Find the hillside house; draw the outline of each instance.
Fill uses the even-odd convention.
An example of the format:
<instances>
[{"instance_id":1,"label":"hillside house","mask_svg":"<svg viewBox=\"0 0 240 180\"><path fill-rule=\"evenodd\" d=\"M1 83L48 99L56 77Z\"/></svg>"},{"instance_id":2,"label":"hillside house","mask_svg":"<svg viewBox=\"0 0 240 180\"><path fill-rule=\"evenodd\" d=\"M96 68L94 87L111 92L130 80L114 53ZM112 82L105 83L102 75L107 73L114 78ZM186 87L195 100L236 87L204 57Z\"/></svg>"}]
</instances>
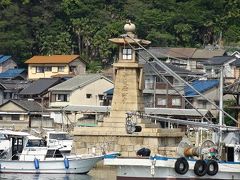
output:
<instances>
[{"instance_id":1,"label":"hillside house","mask_svg":"<svg viewBox=\"0 0 240 180\"><path fill-rule=\"evenodd\" d=\"M3 128L13 128L17 130L21 130L25 129L25 130L29 128L34 127L40 128L40 126L45 127L53 127L53 122L49 117L49 116L44 107L43 107L38 103L34 101L22 100L10 100L0 106L0 118L1 122L0 127Z\"/></svg>"},{"instance_id":2,"label":"hillside house","mask_svg":"<svg viewBox=\"0 0 240 180\"><path fill-rule=\"evenodd\" d=\"M233 56L217 56L213 57L204 62L202 62L204 70L204 71L210 79L211 78L219 78L221 69L222 68L224 79L225 77L225 81L228 81L233 82L234 80L239 78L239 73L240 61L237 57Z\"/></svg>"},{"instance_id":3,"label":"hillside house","mask_svg":"<svg viewBox=\"0 0 240 180\"><path fill-rule=\"evenodd\" d=\"M1 55L0 56L0 73L7 71L9 69L13 69L17 68L17 64L16 63L12 58L11 56Z\"/></svg>"},{"instance_id":4,"label":"hillside house","mask_svg":"<svg viewBox=\"0 0 240 180\"><path fill-rule=\"evenodd\" d=\"M221 56L225 55L225 50L212 48L199 49L195 48L179 48L159 47L150 47L148 50L159 59L167 62L182 68L189 70L193 72L203 72L203 67L202 62L203 62L215 56ZM145 62L145 60L151 60L152 58L150 55L143 51L140 51L140 62Z\"/></svg>"},{"instance_id":5,"label":"hillside house","mask_svg":"<svg viewBox=\"0 0 240 180\"><path fill-rule=\"evenodd\" d=\"M145 88L143 92L145 107L160 108L185 108L185 101L183 97L184 93L184 86L183 82L180 82L170 75L155 62L151 62L151 64L148 63L144 64L145 84ZM197 78L202 73L195 73L171 64L166 63L166 65L181 77L187 81L189 81L193 79L193 78ZM153 66L157 70L157 74L153 69ZM165 81L166 78L168 82Z\"/></svg>"},{"instance_id":6,"label":"hillside house","mask_svg":"<svg viewBox=\"0 0 240 180\"><path fill-rule=\"evenodd\" d=\"M28 79L50 78L53 77L66 77L71 76L71 77L75 75L84 74L86 70L86 63L85 61L81 59L79 55L52 55L50 56L34 56L25 62L28 66Z\"/></svg>"},{"instance_id":7,"label":"hillside house","mask_svg":"<svg viewBox=\"0 0 240 180\"><path fill-rule=\"evenodd\" d=\"M48 89L64 81L64 79L62 78L41 78L37 80L35 80L28 86L23 89L19 92L19 97L22 99L31 99L41 104L46 108L48 108L50 99L49 97L50 97Z\"/></svg>"},{"instance_id":8,"label":"hillside house","mask_svg":"<svg viewBox=\"0 0 240 180\"><path fill-rule=\"evenodd\" d=\"M53 87L49 89L50 95L50 102L49 107L55 111L51 116L55 119L64 119L68 118L68 120L62 120L65 121L69 121L83 117L83 113L77 114L77 118L75 112L66 116L66 114L63 115L62 109L68 106L77 106L81 105L88 106L104 106L104 92L109 89L113 88L113 82L104 76L100 74L85 74L83 75L79 75L72 78ZM92 112L85 112L85 115L88 114L91 116ZM95 113L92 114L95 116Z\"/></svg>"},{"instance_id":9,"label":"hillside house","mask_svg":"<svg viewBox=\"0 0 240 180\"><path fill-rule=\"evenodd\" d=\"M210 100L217 105L219 105L219 100L220 96L219 91L219 80L214 79L210 79L208 80L199 80L193 81L191 85L206 98L204 98L202 97L191 88L187 86L184 88L185 96L195 108L200 109L206 109L210 111L216 119L218 115L218 111L214 105L207 101L208 98ZM228 94L227 94L223 96L223 100L230 100L234 98L232 95ZM192 106L186 103L186 108L192 108Z\"/></svg>"},{"instance_id":10,"label":"hillside house","mask_svg":"<svg viewBox=\"0 0 240 180\"><path fill-rule=\"evenodd\" d=\"M19 99L19 92L31 84L31 82L30 81L22 80L12 80L6 79L8 80L0 80L0 104L2 104L8 101L8 100L15 99Z\"/></svg>"}]
</instances>

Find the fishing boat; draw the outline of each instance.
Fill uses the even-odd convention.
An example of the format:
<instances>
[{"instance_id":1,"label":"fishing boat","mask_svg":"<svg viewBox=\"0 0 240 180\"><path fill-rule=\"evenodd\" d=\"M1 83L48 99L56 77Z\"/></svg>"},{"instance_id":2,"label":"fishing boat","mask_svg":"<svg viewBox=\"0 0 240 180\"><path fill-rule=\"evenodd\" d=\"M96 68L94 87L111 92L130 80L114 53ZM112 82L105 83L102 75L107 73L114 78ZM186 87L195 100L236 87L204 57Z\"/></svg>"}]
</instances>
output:
<instances>
[{"instance_id":1,"label":"fishing boat","mask_svg":"<svg viewBox=\"0 0 240 180\"><path fill-rule=\"evenodd\" d=\"M89 172L96 164L98 162L102 160L104 156L102 155L91 154L71 155L63 155L60 150L56 147L52 146L48 147L42 138L36 137L24 132L6 131L1 133L5 134L9 139L10 147L7 151L5 158L0 159L0 173L40 173L75 174L85 174Z\"/></svg>"},{"instance_id":2,"label":"fishing boat","mask_svg":"<svg viewBox=\"0 0 240 180\"><path fill-rule=\"evenodd\" d=\"M222 155L220 159L220 153L217 146L214 142L210 140L205 140L200 147L194 147L187 139L183 139L180 143L177 149L177 157L171 157L163 156L158 154L147 156L144 155L142 156L128 157L124 157L113 155L105 157L104 161L104 165L113 166L117 167L117 180L128 179L187 179L240 179L240 147L238 138L234 142L232 137L240 137L239 136L239 132L232 132L230 133L226 133L224 137L225 145L225 149L221 153ZM224 153L225 158L222 157Z\"/></svg>"},{"instance_id":3,"label":"fishing boat","mask_svg":"<svg viewBox=\"0 0 240 180\"><path fill-rule=\"evenodd\" d=\"M221 70L220 91L220 102L218 106L199 92L189 83L184 80L177 74L169 68L162 62L158 59L135 39L127 34L120 35L123 39L134 51L143 50L152 58L151 62L147 60L146 61L150 66L153 61L168 73L174 77L177 81L182 82L196 92L200 96L212 104L219 112L219 124L214 124L209 121L206 123L189 121L180 119L166 118L168 117L153 116L137 112L133 112L127 113L125 124L127 133L130 134L139 132L138 129L142 130L138 125L138 123L133 116L137 116L141 119L149 118L153 121L176 123L190 127L196 127L210 129L213 131L213 140L208 139L198 146L193 146L187 139L183 139L178 145L176 157L169 157L157 154L152 155L143 153L136 153L136 156L132 157L124 157L113 155L105 157L104 161L104 165L113 166L117 168L117 180L128 179L126 180L135 179L212 179L240 179L240 129L237 127L233 127L225 126L223 122L223 115L227 116L237 123L239 123L223 110L222 99L223 89L222 72ZM140 47L134 47L126 40L129 39ZM152 66L156 74L159 74L154 66Z\"/></svg>"}]
</instances>

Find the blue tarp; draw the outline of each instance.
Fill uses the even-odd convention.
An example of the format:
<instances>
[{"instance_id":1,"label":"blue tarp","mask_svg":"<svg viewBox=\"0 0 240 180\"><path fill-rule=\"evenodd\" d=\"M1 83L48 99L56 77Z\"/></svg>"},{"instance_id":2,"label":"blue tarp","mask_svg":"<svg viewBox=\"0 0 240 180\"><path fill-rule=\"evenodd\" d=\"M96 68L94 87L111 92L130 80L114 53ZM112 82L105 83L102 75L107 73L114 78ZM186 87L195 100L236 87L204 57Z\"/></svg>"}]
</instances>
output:
<instances>
[{"instance_id":1,"label":"blue tarp","mask_svg":"<svg viewBox=\"0 0 240 180\"><path fill-rule=\"evenodd\" d=\"M114 89L113 87L112 89L110 89L104 92L104 94L111 95L113 95Z\"/></svg>"},{"instance_id":2,"label":"blue tarp","mask_svg":"<svg viewBox=\"0 0 240 180\"><path fill-rule=\"evenodd\" d=\"M11 56L8 56L0 55L0 63L2 63L11 58Z\"/></svg>"},{"instance_id":3,"label":"blue tarp","mask_svg":"<svg viewBox=\"0 0 240 180\"><path fill-rule=\"evenodd\" d=\"M195 81L191 84L195 89L201 93L203 93L208 90L219 85L219 80L197 80ZM198 95L193 89L188 86L186 86L184 90L185 96L194 96Z\"/></svg>"},{"instance_id":4,"label":"blue tarp","mask_svg":"<svg viewBox=\"0 0 240 180\"><path fill-rule=\"evenodd\" d=\"M25 69L10 69L2 73L0 73L0 78L13 78L21 74Z\"/></svg>"}]
</instances>

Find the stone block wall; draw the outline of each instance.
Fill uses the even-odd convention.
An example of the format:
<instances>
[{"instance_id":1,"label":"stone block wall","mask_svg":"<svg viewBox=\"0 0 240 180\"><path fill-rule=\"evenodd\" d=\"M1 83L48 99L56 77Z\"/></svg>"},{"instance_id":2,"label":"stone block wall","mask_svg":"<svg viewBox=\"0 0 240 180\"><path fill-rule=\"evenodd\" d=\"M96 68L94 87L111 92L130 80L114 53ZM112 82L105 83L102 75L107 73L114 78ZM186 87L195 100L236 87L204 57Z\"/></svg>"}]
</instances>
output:
<instances>
[{"instance_id":1,"label":"stone block wall","mask_svg":"<svg viewBox=\"0 0 240 180\"><path fill-rule=\"evenodd\" d=\"M86 153L90 153L93 151L97 153L102 153L103 151L108 152L113 152L111 151L120 152L122 156L127 157L136 156L136 152L141 148L143 147L151 149L151 155L153 155L157 154L170 156L172 157L176 155L176 148L181 139L182 138L166 137L160 137L128 136L114 136L100 135L102 136L95 135L91 136L79 135L78 136L74 136L74 145L73 149L74 153L78 153L82 154Z\"/></svg>"}]
</instances>

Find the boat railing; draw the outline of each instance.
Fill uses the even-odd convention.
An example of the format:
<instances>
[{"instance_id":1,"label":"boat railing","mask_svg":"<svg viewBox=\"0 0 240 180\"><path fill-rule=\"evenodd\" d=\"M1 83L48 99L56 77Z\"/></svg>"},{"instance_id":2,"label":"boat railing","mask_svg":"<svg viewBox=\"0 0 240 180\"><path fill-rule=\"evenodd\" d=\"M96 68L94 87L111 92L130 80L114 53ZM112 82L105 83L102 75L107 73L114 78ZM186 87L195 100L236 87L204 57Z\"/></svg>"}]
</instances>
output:
<instances>
[{"instance_id":1,"label":"boat railing","mask_svg":"<svg viewBox=\"0 0 240 180\"><path fill-rule=\"evenodd\" d=\"M46 159L57 160L65 158L63 157L65 156L59 157L55 157L54 155L50 156L47 157L45 153L41 154L38 153L37 155L35 154L28 154L22 153L18 155L21 156L21 159L19 159L24 161L27 160L34 160L35 158L41 160L48 160Z\"/></svg>"}]
</instances>

